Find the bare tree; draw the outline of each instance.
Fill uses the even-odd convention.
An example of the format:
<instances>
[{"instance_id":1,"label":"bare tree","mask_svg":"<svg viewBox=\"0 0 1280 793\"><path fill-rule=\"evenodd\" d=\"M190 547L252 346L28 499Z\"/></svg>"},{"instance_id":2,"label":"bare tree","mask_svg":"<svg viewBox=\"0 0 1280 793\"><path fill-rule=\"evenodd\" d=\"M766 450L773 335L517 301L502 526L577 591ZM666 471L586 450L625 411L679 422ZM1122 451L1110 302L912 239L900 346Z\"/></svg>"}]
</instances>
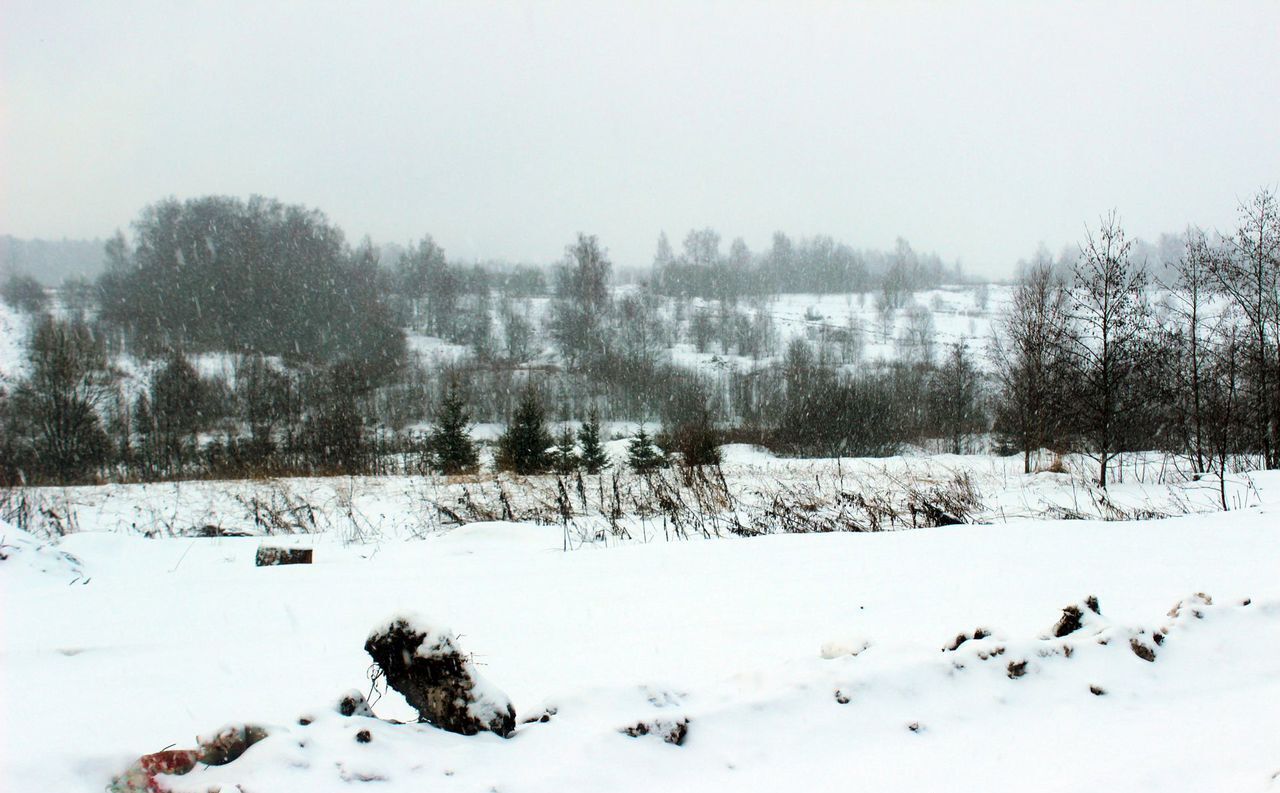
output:
<instances>
[{"instance_id":1,"label":"bare tree","mask_svg":"<svg viewBox=\"0 0 1280 793\"><path fill-rule=\"evenodd\" d=\"M1097 233L1089 232L1075 266L1069 313L1073 331L1066 336L1066 353L1071 372L1071 402L1076 429L1083 440L1085 452L1099 461L1099 486L1106 488L1108 465L1112 457L1121 450L1124 436L1123 421L1144 406L1142 391L1136 387L1147 340L1148 316L1144 300L1148 279L1145 268L1130 261L1131 241L1127 238L1114 211L1103 218Z\"/></svg>"},{"instance_id":2,"label":"bare tree","mask_svg":"<svg viewBox=\"0 0 1280 793\"><path fill-rule=\"evenodd\" d=\"M1246 335L1245 324L1239 320L1239 313L1233 311L1219 320L1212 334L1217 343L1206 348L1205 363L1201 380L1201 407L1204 418L1201 440L1206 462L1206 470L1211 470L1216 475L1220 502L1223 510L1230 509L1226 491L1226 475L1235 456L1248 442L1246 425L1239 403L1246 397L1243 393L1243 365L1246 355L1241 339Z\"/></svg>"},{"instance_id":3,"label":"bare tree","mask_svg":"<svg viewBox=\"0 0 1280 793\"><path fill-rule=\"evenodd\" d=\"M299 420L302 409L294 380L290 374L259 355L250 355L240 359L237 365L235 381L236 396L239 418L249 429L248 459L251 464L263 464L276 450L276 432L281 429L291 432Z\"/></svg>"},{"instance_id":4,"label":"bare tree","mask_svg":"<svg viewBox=\"0 0 1280 793\"><path fill-rule=\"evenodd\" d=\"M430 333L444 338L452 335L460 289L457 276L447 264L444 250L428 235L402 253L398 263L399 288L409 302L410 323L415 327L423 327Z\"/></svg>"},{"instance_id":5,"label":"bare tree","mask_svg":"<svg viewBox=\"0 0 1280 793\"><path fill-rule=\"evenodd\" d=\"M1208 463L1205 435L1203 381L1207 364L1206 337L1214 282L1213 261L1214 255L1203 231L1197 228L1189 228L1185 234L1182 254L1174 264L1175 280L1169 291L1169 307L1177 321L1177 333L1185 358L1182 365L1174 370L1177 374L1176 391L1181 402L1185 428L1185 440L1195 473L1204 472Z\"/></svg>"},{"instance_id":6,"label":"bare tree","mask_svg":"<svg viewBox=\"0 0 1280 793\"><path fill-rule=\"evenodd\" d=\"M499 313L503 327L506 355L514 362L523 362L529 359L534 349L534 327L527 317L529 305L527 300L522 300L519 309L510 298L504 296L499 306Z\"/></svg>"},{"instance_id":7,"label":"bare tree","mask_svg":"<svg viewBox=\"0 0 1280 793\"><path fill-rule=\"evenodd\" d=\"M896 308L893 302L885 292L876 293L875 308L882 338L885 343L889 341L893 330L896 314Z\"/></svg>"},{"instance_id":8,"label":"bare tree","mask_svg":"<svg viewBox=\"0 0 1280 793\"><path fill-rule=\"evenodd\" d=\"M931 411L935 426L949 442L951 454L964 454L964 438L985 431L987 422L983 402L982 383L980 374L964 342L951 345L942 364L933 374L931 385Z\"/></svg>"},{"instance_id":9,"label":"bare tree","mask_svg":"<svg viewBox=\"0 0 1280 793\"><path fill-rule=\"evenodd\" d=\"M932 367L936 337L936 328L932 311L927 307L914 302L906 310L906 324L902 330L898 342L899 354L904 360Z\"/></svg>"},{"instance_id":10,"label":"bare tree","mask_svg":"<svg viewBox=\"0 0 1280 793\"><path fill-rule=\"evenodd\" d=\"M608 346L606 321L611 311L611 300L609 290L612 266L605 250L594 235L579 234L576 243L567 247L564 262L556 269L555 296L551 309L552 331L563 353L572 363L603 354Z\"/></svg>"},{"instance_id":11,"label":"bare tree","mask_svg":"<svg viewBox=\"0 0 1280 793\"><path fill-rule=\"evenodd\" d=\"M204 411L209 402L208 386L183 354L173 350L162 366L152 373L150 388L150 408L159 452L169 473L180 473L190 456L195 450L197 433L209 423Z\"/></svg>"},{"instance_id":12,"label":"bare tree","mask_svg":"<svg viewBox=\"0 0 1280 793\"><path fill-rule=\"evenodd\" d=\"M44 474L59 482L83 480L108 459L111 445L101 425L100 411L110 394L110 378L103 344L84 323L59 321L45 315L33 329L29 349L30 375L15 389L12 408L20 433L29 444L30 462L34 472Z\"/></svg>"},{"instance_id":13,"label":"bare tree","mask_svg":"<svg viewBox=\"0 0 1280 793\"><path fill-rule=\"evenodd\" d=\"M1248 202L1239 205L1239 227L1226 241L1226 255L1213 258L1213 273L1219 285L1243 314L1250 335L1251 397L1258 434L1257 441L1268 468L1280 467L1280 446L1276 440L1280 418L1280 203L1274 190L1262 189Z\"/></svg>"},{"instance_id":14,"label":"bare tree","mask_svg":"<svg viewBox=\"0 0 1280 793\"><path fill-rule=\"evenodd\" d=\"M1064 406L1062 397L1064 332L1066 328L1067 294L1065 284L1046 255L1040 257L1029 267L1013 290L1010 308L1002 321L1002 333L993 338L991 348L1000 388L996 411L996 431L1024 454L1024 472L1030 473L1032 454L1038 450L1057 446L1062 436Z\"/></svg>"}]
</instances>

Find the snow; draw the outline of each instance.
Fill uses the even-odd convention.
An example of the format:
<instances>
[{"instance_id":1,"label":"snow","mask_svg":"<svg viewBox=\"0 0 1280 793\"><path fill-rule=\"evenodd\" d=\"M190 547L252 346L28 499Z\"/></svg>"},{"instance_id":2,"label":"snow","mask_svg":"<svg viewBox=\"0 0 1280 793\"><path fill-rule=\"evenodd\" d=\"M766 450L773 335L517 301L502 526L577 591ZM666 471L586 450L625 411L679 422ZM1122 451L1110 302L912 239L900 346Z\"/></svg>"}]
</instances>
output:
<instances>
[{"instance_id":1,"label":"snow","mask_svg":"<svg viewBox=\"0 0 1280 793\"><path fill-rule=\"evenodd\" d=\"M362 779L380 791L724 790L1024 791L1029 790L1275 791L1280 764L1280 577L1280 481L1270 474L1254 476L1248 508L1137 522L1011 518L1007 522L868 534L789 535L693 542L649 542L561 551L560 528L506 523L475 524L448 532L355 542L328 531L280 539L315 548L315 565L255 568L257 538L145 538L126 527L69 534L55 545L4 525L6 559L0 562L1 779L5 790L99 791L139 756L231 724L262 724L271 734L232 763L166 779L175 791L350 790ZM388 614L418 611L430 625L449 624L487 678L512 698L520 720L554 710L548 721L523 724L512 738L452 735L428 726L339 716L331 706L345 690L369 688L363 640ZM681 747L621 733L627 726L687 719L689 734ZM1075 634L1050 636L1063 608L1093 595L1101 606ZM415 714L397 694L370 697L379 717L409 721ZM1135 655L1132 638L1154 647L1154 663ZM980 626L993 635L943 649ZM110 500L138 499L139 491L116 488ZM1014 661L1026 661L1022 676L1009 676Z\"/></svg>"},{"instance_id":2,"label":"snow","mask_svg":"<svg viewBox=\"0 0 1280 793\"><path fill-rule=\"evenodd\" d=\"M28 582L43 577L53 577L65 584L88 583L80 560L73 555L59 549L54 542L41 539L6 523L0 521L0 562L3 566L7 580Z\"/></svg>"},{"instance_id":3,"label":"snow","mask_svg":"<svg viewBox=\"0 0 1280 793\"><path fill-rule=\"evenodd\" d=\"M961 476L982 496L971 525L866 534L782 535L667 542L663 515L623 520L629 535L603 533L599 514L578 517L568 526L490 521L448 526L434 505L507 491L519 508L551 499L553 480L520 484L502 477L342 477L26 489L25 530L0 521L0 790L100 791L143 753L186 746L226 725L262 724L270 734L236 761L165 780L173 791L347 791L366 781L379 791L754 790L1037 790L1280 791L1280 537L1280 471L1233 474L1224 485L1231 513L1218 512L1218 482L1184 476L1162 455L1124 454L1106 493L1090 485L1091 461L1065 457L1066 473L1022 473L1021 457L914 455L872 460L785 460L753 445L724 446L724 479L744 510L784 488L890 496L908 486L943 486ZM337 714L332 704L345 692L371 690L364 638L391 614L409 613L464 650L492 688L510 696L523 723L512 738L455 735L411 722L417 713L395 692L370 692L375 718ZM782 343L852 323L864 330L863 361L893 360L906 313L882 336L873 295L784 295L767 305ZM966 339L979 362L1010 290L993 285L985 312L970 288L942 288L912 297L933 310L938 346ZM0 303L0 388L21 376L27 319ZM205 526L270 536L271 544L315 549L312 565L254 567L260 537L193 537ZM765 363L677 344L670 357L714 371ZM464 348L413 333L409 345L425 364L453 361ZM1063 607L1097 596L1100 615L1081 607L1081 629L1053 637ZM155 364L119 357L124 389L135 394ZM193 360L201 374L232 378L234 356L207 353ZM623 460L634 421L604 427L614 463ZM688 719L688 738L674 747L656 733ZM496 440L503 427L482 423L474 435ZM640 738L623 734L640 723L659 727ZM1113 519L1139 513L1168 516L1140 522ZM534 300L531 311L538 328L547 301Z\"/></svg>"},{"instance_id":4,"label":"snow","mask_svg":"<svg viewBox=\"0 0 1280 793\"><path fill-rule=\"evenodd\" d=\"M26 374L25 351L26 339L29 332L29 316L16 311L4 302L0 300L0 388L11 389Z\"/></svg>"},{"instance_id":5,"label":"snow","mask_svg":"<svg viewBox=\"0 0 1280 793\"><path fill-rule=\"evenodd\" d=\"M747 444L726 444L720 447L722 463L727 465L764 464L778 459L775 455L763 447Z\"/></svg>"},{"instance_id":6,"label":"snow","mask_svg":"<svg viewBox=\"0 0 1280 793\"><path fill-rule=\"evenodd\" d=\"M377 476L293 478L228 481L187 481L25 489L32 532L57 536L69 532L112 532L151 536L189 536L213 526L225 533L319 535L327 542L358 543L423 538L451 528L451 521L437 509L439 504L456 509L463 501L486 505L496 517L504 517L501 495L523 514L555 512L556 484L554 477L512 477L484 472L466 476ZM1063 459L1071 473L1022 473L1022 456L948 455L829 459L779 458L752 446L725 445L723 473L728 489L740 500L738 515L745 519L768 506L772 493L809 492L859 494L902 504L911 487L944 488L967 479L982 499L971 515L978 522L1000 522L1047 516L1117 518L1136 511L1172 516L1219 509L1218 482L1211 477L1190 478L1162 454L1126 454L1112 467L1113 482L1105 492L1089 481L1096 474L1092 461L1075 455ZM601 490L608 491L616 473L626 494L644 490L625 468L626 439L603 444L615 463L603 482L584 476L591 509L571 526L576 540L611 526L598 510ZM1280 471L1230 474L1225 489L1233 510L1280 499ZM626 515L622 525L636 542L663 535L663 515ZM527 527L557 549L565 545L562 527ZM471 525L463 531L488 531Z\"/></svg>"},{"instance_id":7,"label":"snow","mask_svg":"<svg viewBox=\"0 0 1280 793\"><path fill-rule=\"evenodd\" d=\"M1008 285L987 285L989 297L986 307L978 307L977 288L970 286L948 286L915 292L901 309L896 310L886 336L876 309L876 293L814 294L782 294L770 299L762 309L772 320L779 342L775 355L755 361L748 357L722 353L714 343L706 352L698 353L690 343L677 343L670 351L671 361L715 372L730 368L749 370L781 359L791 339L803 338L813 341L821 339L823 330L860 329L863 346L860 360L864 362L893 361L901 357L896 341L907 326L907 307L914 303L931 310L935 328L934 359L939 360L948 345L967 342L976 364L987 369L994 368L988 353L988 343L999 330L999 319L1010 302L1012 290ZM738 310L753 313L756 309L744 305ZM708 305L705 301L695 300L693 306Z\"/></svg>"}]
</instances>

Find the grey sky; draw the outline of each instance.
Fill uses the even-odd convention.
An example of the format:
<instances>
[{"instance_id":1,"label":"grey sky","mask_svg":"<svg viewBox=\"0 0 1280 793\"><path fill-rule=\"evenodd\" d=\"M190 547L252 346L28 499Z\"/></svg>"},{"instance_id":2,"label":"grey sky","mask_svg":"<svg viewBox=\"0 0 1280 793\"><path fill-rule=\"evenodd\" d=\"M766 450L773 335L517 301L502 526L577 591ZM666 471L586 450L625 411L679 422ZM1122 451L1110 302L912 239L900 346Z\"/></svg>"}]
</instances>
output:
<instances>
[{"instance_id":1,"label":"grey sky","mask_svg":"<svg viewBox=\"0 0 1280 793\"><path fill-rule=\"evenodd\" d=\"M1054 249L1079 239L1084 225L1114 206L1134 235L1151 236L1192 222L1223 228L1233 222L1236 200L1280 178L1280 3L682 3L476 3L0 2L0 232L43 237L104 235L129 223L143 205L163 196L260 193L320 207L350 235L403 243L429 232L454 256L553 260L578 229L598 233L620 265L647 264L662 228L678 243L688 228L708 225L761 249L776 228L798 235L827 233L858 246L889 248L898 235L978 271L1004 273L1041 240Z\"/></svg>"}]
</instances>

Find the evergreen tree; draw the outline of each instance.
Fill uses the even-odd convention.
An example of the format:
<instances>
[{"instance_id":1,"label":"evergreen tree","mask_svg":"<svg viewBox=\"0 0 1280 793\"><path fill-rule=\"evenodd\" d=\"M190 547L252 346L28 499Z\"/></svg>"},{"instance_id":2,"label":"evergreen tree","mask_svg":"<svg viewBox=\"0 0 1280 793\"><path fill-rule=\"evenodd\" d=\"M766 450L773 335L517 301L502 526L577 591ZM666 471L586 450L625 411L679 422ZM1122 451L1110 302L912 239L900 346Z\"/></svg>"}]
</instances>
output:
<instances>
[{"instance_id":1,"label":"evergreen tree","mask_svg":"<svg viewBox=\"0 0 1280 793\"><path fill-rule=\"evenodd\" d=\"M581 464L588 474L598 474L610 464L607 454L601 442L599 416L598 411L592 409L589 413L587 419L582 425L578 433L578 440L581 447Z\"/></svg>"},{"instance_id":2,"label":"evergreen tree","mask_svg":"<svg viewBox=\"0 0 1280 793\"><path fill-rule=\"evenodd\" d=\"M435 426L428 440L427 449L431 467L439 473L450 475L474 471L478 465L478 452L468 433L470 418L461 396L456 388L451 388L442 401Z\"/></svg>"},{"instance_id":3,"label":"evergreen tree","mask_svg":"<svg viewBox=\"0 0 1280 793\"><path fill-rule=\"evenodd\" d=\"M135 433L138 437L137 461L143 472L143 477L150 477L155 475L157 466L155 442L156 425L150 406L150 400L146 392L142 392L137 398L134 404L132 421Z\"/></svg>"},{"instance_id":4,"label":"evergreen tree","mask_svg":"<svg viewBox=\"0 0 1280 793\"><path fill-rule=\"evenodd\" d=\"M557 441L552 457L553 468L557 474L567 475L578 469L580 460L575 448L575 440L573 431L567 426L562 429Z\"/></svg>"},{"instance_id":5,"label":"evergreen tree","mask_svg":"<svg viewBox=\"0 0 1280 793\"><path fill-rule=\"evenodd\" d=\"M642 425L628 444L628 466L637 473L647 473L667 465L665 457L654 443L652 438L646 431Z\"/></svg>"},{"instance_id":6,"label":"evergreen tree","mask_svg":"<svg viewBox=\"0 0 1280 793\"><path fill-rule=\"evenodd\" d=\"M551 463L547 450L554 442L546 428L543 406L535 388L530 384L526 389L511 421L506 430L500 438L497 459L498 470L508 470L520 474L533 474L545 472Z\"/></svg>"}]
</instances>

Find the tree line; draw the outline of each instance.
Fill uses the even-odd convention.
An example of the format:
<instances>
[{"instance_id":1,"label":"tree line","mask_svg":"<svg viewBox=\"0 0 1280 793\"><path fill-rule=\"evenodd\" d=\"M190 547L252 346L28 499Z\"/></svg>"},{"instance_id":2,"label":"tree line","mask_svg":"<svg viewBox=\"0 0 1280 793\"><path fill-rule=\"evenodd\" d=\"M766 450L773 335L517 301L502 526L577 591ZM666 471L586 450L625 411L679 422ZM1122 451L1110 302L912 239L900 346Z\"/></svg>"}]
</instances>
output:
<instances>
[{"instance_id":1,"label":"tree line","mask_svg":"<svg viewBox=\"0 0 1280 793\"><path fill-rule=\"evenodd\" d=\"M721 235L711 228L689 230L677 254L665 232L659 237L653 263L654 287L659 293L672 296L697 297L734 305L741 299L789 293L821 294L877 291L896 308L904 306L912 292L966 280L958 265L946 266L936 254L918 254L906 240L899 238L893 252L859 251L826 235L797 240L780 231L774 234L769 249L755 255L741 238L734 238L727 253L721 251Z\"/></svg>"},{"instance_id":2,"label":"tree line","mask_svg":"<svg viewBox=\"0 0 1280 793\"><path fill-rule=\"evenodd\" d=\"M783 346L766 299L671 294L661 256L647 285L618 292L607 250L594 235L579 234L548 274L531 267L482 268L451 263L429 236L389 257L366 240L351 247L321 213L260 198L162 201L140 214L131 244L121 233L107 243L108 270L90 290L63 291L56 316L42 313L48 303L23 297L33 315L25 377L0 398L0 477L11 483L306 473L474 470L482 458L467 429L476 420L506 427L491 456L496 466L524 473L567 469L595 456L602 419L657 427L651 458L707 465L724 440L753 442L793 456L886 455L917 447L964 454L989 448L1022 455L1029 472L1039 452L1083 452L1097 459L1103 486L1113 457L1123 451L1156 449L1186 456L1196 473L1220 475L1251 456L1266 467L1280 466L1280 320L1276 197L1265 189L1240 208L1239 229L1219 234L1188 230L1175 261L1147 262L1112 214L1089 233L1075 256L1053 261L1044 251L1024 266L988 353L995 370L983 369L968 344L937 346L931 311L886 285L857 280L875 298L880 335L899 349L894 361L864 360L862 348L875 329L806 316L806 333ZM458 361L426 363L407 352L406 331L448 338L469 351ZM737 356L745 364L718 368L679 363L664 351L681 342L705 355ZM694 235L682 258L719 268L711 234ZM234 361L230 376L200 373L201 355L217 352ZM123 378L116 362L126 352L139 364L139 377ZM919 273L894 280L909 295ZM759 272L772 253L746 268ZM903 243L896 261L911 260ZM592 425L594 441L578 434Z\"/></svg>"},{"instance_id":3,"label":"tree line","mask_svg":"<svg viewBox=\"0 0 1280 793\"><path fill-rule=\"evenodd\" d=\"M1110 461L1124 450L1161 449L1185 456L1195 474L1216 473L1220 481L1239 457L1267 468L1280 466L1277 430L1280 425L1280 212L1275 191L1264 189L1239 206L1237 228L1212 235L1199 228L1188 228L1175 259L1163 263L1161 277L1154 280L1148 262L1134 258L1134 243L1112 212L1087 237L1073 263L1055 263L1043 254L1028 264L1014 291L999 343L993 344L998 376L994 427L1008 448L1021 450L1028 471L1035 450L1081 451L1097 460L1099 484L1106 486Z\"/></svg>"}]
</instances>

